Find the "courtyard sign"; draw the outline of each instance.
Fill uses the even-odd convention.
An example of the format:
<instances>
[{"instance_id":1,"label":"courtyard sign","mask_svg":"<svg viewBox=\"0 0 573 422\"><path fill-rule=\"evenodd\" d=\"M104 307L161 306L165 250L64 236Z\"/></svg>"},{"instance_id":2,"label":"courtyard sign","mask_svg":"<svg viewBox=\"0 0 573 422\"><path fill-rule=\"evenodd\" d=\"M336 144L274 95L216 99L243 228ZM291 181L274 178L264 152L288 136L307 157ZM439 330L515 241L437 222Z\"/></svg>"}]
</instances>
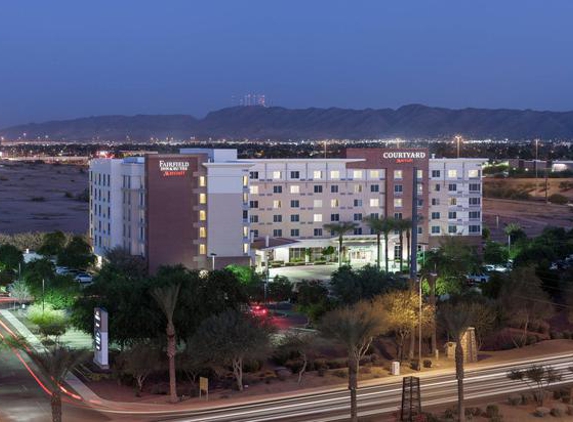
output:
<instances>
[{"instance_id":1,"label":"courtyard sign","mask_svg":"<svg viewBox=\"0 0 573 422\"><path fill-rule=\"evenodd\" d=\"M382 154L383 158L388 159L395 159L397 164L406 163L413 163L414 159L426 159L426 152L418 151L389 151Z\"/></svg>"}]
</instances>

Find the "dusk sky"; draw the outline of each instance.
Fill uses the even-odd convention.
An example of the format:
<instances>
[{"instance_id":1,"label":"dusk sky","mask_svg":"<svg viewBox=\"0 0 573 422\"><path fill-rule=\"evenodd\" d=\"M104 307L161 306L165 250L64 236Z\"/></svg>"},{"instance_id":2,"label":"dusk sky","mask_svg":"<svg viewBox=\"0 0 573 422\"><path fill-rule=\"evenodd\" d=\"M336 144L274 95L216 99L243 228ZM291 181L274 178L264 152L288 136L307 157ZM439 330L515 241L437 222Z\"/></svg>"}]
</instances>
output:
<instances>
[{"instance_id":1,"label":"dusk sky","mask_svg":"<svg viewBox=\"0 0 573 422\"><path fill-rule=\"evenodd\" d=\"M0 10L0 127L29 122L109 114L191 114L201 118L209 111L237 104L232 99L247 93L265 93L271 105L293 108L320 107L383 108L415 103L456 108L471 107L573 110L573 0L409 1L259 0L183 0L25 1L4 1Z\"/></svg>"}]
</instances>

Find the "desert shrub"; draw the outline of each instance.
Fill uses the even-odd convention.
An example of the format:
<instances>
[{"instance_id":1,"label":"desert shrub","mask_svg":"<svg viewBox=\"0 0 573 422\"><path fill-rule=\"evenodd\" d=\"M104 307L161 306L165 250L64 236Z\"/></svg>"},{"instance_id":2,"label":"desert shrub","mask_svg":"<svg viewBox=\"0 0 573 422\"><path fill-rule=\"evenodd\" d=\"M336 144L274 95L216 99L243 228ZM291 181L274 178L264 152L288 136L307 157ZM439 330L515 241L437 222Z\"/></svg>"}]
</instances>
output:
<instances>
[{"instance_id":1,"label":"desert shrub","mask_svg":"<svg viewBox=\"0 0 573 422\"><path fill-rule=\"evenodd\" d=\"M492 404L493 405L488 405L486 408L486 414L488 418L493 418L491 417L499 416L499 409L498 405Z\"/></svg>"},{"instance_id":2,"label":"desert shrub","mask_svg":"<svg viewBox=\"0 0 573 422\"><path fill-rule=\"evenodd\" d=\"M247 373L252 373L261 370L262 366L262 362L256 359L252 359L250 360L245 360L243 364L243 371Z\"/></svg>"},{"instance_id":3,"label":"desert shrub","mask_svg":"<svg viewBox=\"0 0 573 422\"><path fill-rule=\"evenodd\" d=\"M367 366L361 366L359 369L359 373L362 374L370 374L372 372L371 367Z\"/></svg>"},{"instance_id":4,"label":"desert shrub","mask_svg":"<svg viewBox=\"0 0 573 422\"><path fill-rule=\"evenodd\" d=\"M566 330L564 331L563 332L563 337L566 339L570 339L572 338L572 334L571 331Z\"/></svg>"},{"instance_id":5,"label":"desert shrub","mask_svg":"<svg viewBox=\"0 0 573 422\"><path fill-rule=\"evenodd\" d=\"M564 205L568 203L568 199L566 196L556 193L554 194L553 194L548 197L548 201L555 204Z\"/></svg>"},{"instance_id":6,"label":"desert shrub","mask_svg":"<svg viewBox=\"0 0 573 422\"><path fill-rule=\"evenodd\" d=\"M526 345L530 345L534 344L538 342L538 340L537 336L530 334L526 336Z\"/></svg>"},{"instance_id":7,"label":"desert shrub","mask_svg":"<svg viewBox=\"0 0 573 422\"><path fill-rule=\"evenodd\" d=\"M346 362L347 361L332 359L326 361L326 365L327 365L329 369L334 369L345 368L348 366Z\"/></svg>"},{"instance_id":8,"label":"desert shrub","mask_svg":"<svg viewBox=\"0 0 573 422\"><path fill-rule=\"evenodd\" d=\"M564 414L563 410L559 407L553 407L550 412L551 415L555 417L560 417L564 416Z\"/></svg>"},{"instance_id":9,"label":"desert shrub","mask_svg":"<svg viewBox=\"0 0 573 422\"><path fill-rule=\"evenodd\" d=\"M455 409L453 408L447 408L444 412L444 418L449 419L455 419L457 413Z\"/></svg>"},{"instance_id":10,"label":"desert shrub","mask_svg":"<svg viewBox=\"0 0 573 422\"><path fill-rule=\"evenodd\" d=\"M319 358L314 360L314 367L316 371L322 370L320 369L327 370L328 368L327 362L326 360L322 358Z\"/></svg>"},{"instance_id":11,"label":"desert shrub","mask_svg":"<svg viewBox=\"0 0 573 422\"><path fill-rule=\"evenodd\" d=\"M161 382L163 383L159 383L153 384L150 390L151 394L162 395L167 395L169 392L169 387L168 383Z\"/></svg>"},{"instance_id":12,"label":"desert shrub","mask_svg":"<svg viewBox=\"0 0 573 422\"><path fill-rule=\"evenodd\" d=\"M411 361L410 364L410 368L413 370L417 371L421 368L419 368L419 364L418 361Z\"/></svg>"},{"instance_id":13,"label":"desert shrub","mask_svg":"<svg viewBox=\"0 0 573 422\"><path fill-rule=\"evenodd\" d=\"M550 338L553 339L563 339L563 333L556 331L551 331L550 334Z\"/></svg>"},{"instance_id":14,"label":"desert shrub","mask_svg":"<svg viewBox=\"0 0 573 422\"><path fill-rule=\"evenodd\" d=\"M423 364L424 368L431 368L432 366L432 361L429 359L424 359Z\"/></svg>"},{"instance_id":15,"label":"desert shrub","mask_svg":"<svg viewBox=\"0 0 573 422\"><path fill-rule=\"evenodd\" d=\"M302 368L304 363L301 359L291 359L286 362L284 366L289 369L294 373L298 373Z\"/></svg>"},{"instance_id":16,"label":"desert shrub","mask_svg":"<svg viewBox=\"0 0 573 422\"><path fill-rule=\"evenodd\" d=\"M343 370L339 369L340 370L334 370L332 374L337 377L344 378L348 377L347 376L347 372Z\"/></svg>"},{"instance_id":17,"label":"desert shrub","mask_svg":"<svg viewBox=\"0 0 573 422\"><path fill-rule=\"evenodd\" d=\"M520 405L522 402L522 396L518 394L513 394L508 397L508 401L510 405L515 406Z\"/></svg>"}]
</instances>

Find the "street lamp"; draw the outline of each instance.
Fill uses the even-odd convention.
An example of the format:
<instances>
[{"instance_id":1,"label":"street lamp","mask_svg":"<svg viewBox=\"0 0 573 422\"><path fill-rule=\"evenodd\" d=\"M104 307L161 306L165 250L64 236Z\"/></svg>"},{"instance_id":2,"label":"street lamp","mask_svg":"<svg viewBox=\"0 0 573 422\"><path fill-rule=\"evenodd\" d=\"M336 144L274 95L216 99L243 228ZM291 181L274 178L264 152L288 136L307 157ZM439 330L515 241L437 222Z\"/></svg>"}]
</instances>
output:
<instances>
[{"instance_id":1,"label":"street lamp","mask_svg":"<svg viewBox=\"0 0 573 422\"><path fill-rule=\"evenodd\" d=\"M42 315L44 315L45 305L45 299L44 301L45 295L45 280L46 279L42 278Z\"/></svg>"},{"instance_id":2,"label":"street lamp","mask_svg":"<svg viewBox=\"0 0 573 422\"><path fill-rule=\"evenodd\" d=\"M535 173L536 190L536 194L537 196L538 186L538 164L539 166L538 157L538 147L539 139L535 139L535 163L534 161Z\"/></svg>"},{"instance_id":3,"label":"street lamp","mask_svg":"<svg viewBox=\"0 0 573 422\"><path fill-rule=\"evenodd\" d=\"M456 135L455 137L457 145L457 158L460 158L460 143L462 139L463 138L459 135Z\"/></svg>"},{"instance_id":4,"label":"street lamp","mask_svg":"<svg viewBox=\"0 0 573 422\"><path fill-rule=\"evenodd\" d=\"M215 271L215 257L218 255L214 253L211 253L210 255L212 259L212 271Z\"/></svg>"}]
</instances>

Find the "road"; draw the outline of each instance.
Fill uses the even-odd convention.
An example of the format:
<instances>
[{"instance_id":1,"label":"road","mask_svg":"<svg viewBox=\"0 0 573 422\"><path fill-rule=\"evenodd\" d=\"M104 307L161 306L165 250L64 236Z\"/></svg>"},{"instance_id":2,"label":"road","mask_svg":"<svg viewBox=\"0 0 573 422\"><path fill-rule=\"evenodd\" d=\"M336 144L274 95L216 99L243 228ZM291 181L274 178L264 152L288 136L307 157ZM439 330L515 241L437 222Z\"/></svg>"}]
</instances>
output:
<instances>
[{"instance_id":1,"label":"road","mask_svg":"<svg viewBox=\"0 0 573 422\"><path fill-rule=\"evenodd\" d=\"M317 422L344 421L348 419L349 409L348 390L343 389L330 392L311 394L298 397L273 400L252 404L212 408L207 410L165 414L147 414L144 420L155 421L206 422L268 422L272 421L289 422ZM465 389L466 400L492 398L518 391L527 391L527 386L516 381L509 380L506 375L509 370L518 367L525 367L535 363L552 366L563 374L563 380L555 385L573 382L573 375L568 369L573 359L573 353L558 357L542 358L518 363L502 364L485 369L477 369L466 371ZM363 387L358 390L359 416L374 418L379 420L397 411L401 398L401 381L375 386ZM437 375L422 374L421 387L423 408L439 405L454 404L457 399L457 386L454 374Z\"/></svg>"}]
</instances>

